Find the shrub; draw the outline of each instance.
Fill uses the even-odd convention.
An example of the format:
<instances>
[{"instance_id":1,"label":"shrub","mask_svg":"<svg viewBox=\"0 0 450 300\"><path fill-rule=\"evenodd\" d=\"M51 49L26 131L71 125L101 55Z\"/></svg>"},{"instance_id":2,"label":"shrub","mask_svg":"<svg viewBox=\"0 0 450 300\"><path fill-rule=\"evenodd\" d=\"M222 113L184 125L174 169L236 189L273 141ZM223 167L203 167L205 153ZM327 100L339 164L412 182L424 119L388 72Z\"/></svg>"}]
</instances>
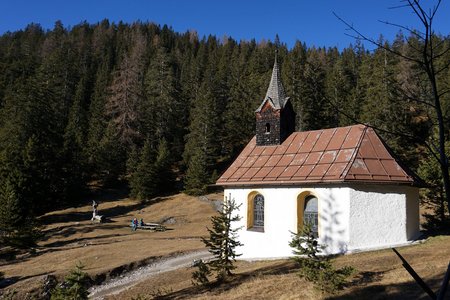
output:
<instances>
[{"instance_id":1,"label":"shrub","mask_svg":"<svg viewBox=\"0 0 450 300\"><path fill-rule=\"evenodd\" d=\"M80 261L70 272L65 278L63 283L59 285L52 291L51 298L53 300L62 300L66 299L77 300L81 300L88 299L88 287L90 279L87 273L82 270L84 270L84 266Z\"/></svg>"},{"instance_id":2,"label":"shrub","mask_svg":"<svg viewBox=\"0 0 450 300\"><path fill-rule=\"evenodd\" d=\"M351 275L354 271L353 267L347 266L340 269L335 269L332 264L329 258L325 256L319 256L319 255L325 247L318 243L316 238L309 224L304 224L303 228L299 233L295 234L293 232L293 237L289 245L294 248L293 252L296 256L293 258L297 263L299 267L298 275L303 278L316 284L316 287L328 293L335 293L337 290L342 289L346 282L346 278Z\"/></svg>"},{"instance_id":3,"label":"shrub","mask_svg":"<svg viewBox=\"0 0 450 300\"><path fill-rule=\"evenodd\" d=\"M193 285L206 285L210 282L209 281L208 277L212 274L207 264L205 264L202 260L201 260L194 265L198 268L192 275L192 280Z\"/></svg>"}]
</instances>

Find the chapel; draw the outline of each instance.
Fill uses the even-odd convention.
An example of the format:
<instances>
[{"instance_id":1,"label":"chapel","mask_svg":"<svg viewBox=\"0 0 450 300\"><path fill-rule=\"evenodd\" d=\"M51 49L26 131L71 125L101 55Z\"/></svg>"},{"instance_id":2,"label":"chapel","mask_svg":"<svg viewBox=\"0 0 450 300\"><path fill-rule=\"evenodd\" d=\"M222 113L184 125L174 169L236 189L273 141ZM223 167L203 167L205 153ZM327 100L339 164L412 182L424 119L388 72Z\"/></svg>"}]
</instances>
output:
<instances>
[{"instance_id":1,"label":"chapel","mask_svg":"<svg viewBox=\"0 0 450 300\"><path fill-rule=\"evenodd\" d=\"M243 259L255 259L288 257L292 255L292 250L288 245L293 233L298 232L306 222L310 223L319 243L325 246L324 254L333 254L353 252L404 245L416 239L419 234L419 178L397 159L389 148L371 127L359 124L350 126L317 130L295 132L296 115L290 100L286 95L281 79L279 67L275 56L271 79L265 96L261 104L256 110L256 134L236 159L217 181L217 185L223 186L225 199L233 199L240 207L237 213L243 218L233 226L239 229L239 240L244 244L237 250Z\"/></svg>"}]
</instances>

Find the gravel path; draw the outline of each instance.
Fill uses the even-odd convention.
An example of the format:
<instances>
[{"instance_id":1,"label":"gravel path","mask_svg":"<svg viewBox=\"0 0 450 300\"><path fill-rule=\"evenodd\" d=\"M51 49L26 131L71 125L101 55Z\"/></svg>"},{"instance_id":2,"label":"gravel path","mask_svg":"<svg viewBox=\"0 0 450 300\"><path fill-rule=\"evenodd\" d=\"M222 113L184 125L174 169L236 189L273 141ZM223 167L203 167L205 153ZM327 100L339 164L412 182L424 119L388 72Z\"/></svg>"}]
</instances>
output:
<instances>
[{"instance_id":1,"label":"gravel path","mask_svg":"<svg viewBox=\"0 0 450 300\"><path fill-rule=\"evenodd\" d=\"M105 296L117 294L155 275L165 272L171 271L192 265L194 260L199 259L208 260L213 256L206 250L199 251L182 254L174 257L163 258L151 264L126 273L116 278L106 281L100 285L91 287L89 290L89 299L104 299Z\"/></svg>"}]
</instances>

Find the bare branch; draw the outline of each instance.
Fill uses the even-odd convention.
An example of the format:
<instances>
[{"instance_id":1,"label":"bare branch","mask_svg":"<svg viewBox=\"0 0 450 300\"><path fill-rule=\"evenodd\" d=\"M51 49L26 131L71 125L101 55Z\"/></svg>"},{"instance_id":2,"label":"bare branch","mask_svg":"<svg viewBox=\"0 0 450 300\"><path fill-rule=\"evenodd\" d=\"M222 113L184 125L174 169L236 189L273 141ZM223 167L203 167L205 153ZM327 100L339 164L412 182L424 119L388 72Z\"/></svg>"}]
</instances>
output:
<instances>
[{"instance_id":1,"label":"bare branch","mask_svg":"<svg viewBox=\"0 0 450 300\"><path fill-rule=\"evenodd\" d=\"M413 10L416 15L421 21L425 27L428 27L428 24L426 14L422 8L417 0L412 1L408 0L409 5Z\"/></svg>"},{"instance_id":2,"label":"bare branch","mask_svg":"<svg viewBox=\"0 0 450 300\"><path fill-rule=\"evenodd\" d=\"M381 43L376 41L373 39L366 36L359 31L352 25L350 24L340 17L334 12L333 11L334 16L348 27L348 31L349 30L353 31L357 36L355 37L371 43L372 44L378 47L405 59L406 60L414 62L419 64L422 62L421 61L411 57L405 55L399 52L389 48L385 46Z\"/></svg>"},{"instance_id":3,"label":"bare branch","mask_svg":"<svg viewBox=\"0 0 450 300\"><path fill-rule=\"evenodd\" d=\"M439 93L439 97L441 97L445 95L446 94L450 93L450 89L446 89L448 90L444 90L443 92Z\"/></svg>"},{"instance_id":4,"label":"bare branch","mask_svg":"<svg viewBox=\"0 0 450 300\"><path fill-rule=\"evenodd\" d=\"M433 11L430 17L431 20L435 18L434 17L437 12L442 1L440 0L439 0L437 4L433 9Z\"/></svg>"},{"instance_id":5,"label":"bare branch","mask_svg":"<svg viewBox=\"0 0 450 300\"><path fill-rule=\"evenodd\" d=\"M417 37L422 40L424 39L422 35L424 34L420 31L414 30L406 26L401 25L394 23L392 23L388 21L379 20L377 21L383 24L400 28L405 30L411 34L416 36Z\"/></svg>"},{"instance_id":6,"label":"bare branch","mask_svg":"<svg viewBox=\"0 0 450 300\"><path fill-rule=\"evenodd\" d=\"M400 8L409 7L409 4L406 4L402 5L394 6L387 8L390 9L396 9ZM400 2L404 2L406 1L402 1Z\"/></svg>"},{"instance_id":7,"label":"bare branch","mask_svg":"<svg viewBox=\"0 0 450 300\"><path fill-rule=\"evenodd\" d=\"M406 93L401 87L399 90L400 92L406 99L414 102L423 104L430 107L435 108L434 104L425 100L423 100L410 96L410 94ZM409 90L408 92L412 94L411 90L410 92Z\"/></svg>"}]
</instances>

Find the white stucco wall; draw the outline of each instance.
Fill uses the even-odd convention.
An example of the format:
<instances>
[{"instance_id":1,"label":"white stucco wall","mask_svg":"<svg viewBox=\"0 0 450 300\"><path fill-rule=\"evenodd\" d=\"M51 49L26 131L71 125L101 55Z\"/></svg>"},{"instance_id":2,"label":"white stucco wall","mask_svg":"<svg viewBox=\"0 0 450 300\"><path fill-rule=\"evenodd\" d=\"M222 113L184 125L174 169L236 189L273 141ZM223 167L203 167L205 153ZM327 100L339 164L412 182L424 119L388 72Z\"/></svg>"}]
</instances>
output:
<instances>
[{"instance_id":1,"label":"white stucco wall","mask_svg":"<svg viewBox=\"0 0 450 300\"><path fill-rule=\"evenodd\" d=\"M349 228L350 238L348 246L350 251L363 250L367 249L388 247L405 243L409 240L416 238L419 232L418 189L416 188L401 186L365 186L361 185L350 189L350 207Z\"/></svg>"},{"instance_id":2,"label":"white stucco wall","mask_svg":"<svg viewBox=\"0 0 450 300\"><path fill-rule=\"evenodd\" d=\"M406 217L407 223L407 239L408 241L416 239L420 236L420 223L419 200L419 192L418 188L414 188L410 187L411 188L406 188L407 202L407 213Z\"/></svg>"},{"instance_id":3,"label":"white stucco wall","mask_svg":"<svg viewBox=\"0 0 450 300\"><path fill-rule=\"evenodd\" d=\"M239 238L244 245L236 251L243 254L240 258L246 259L287 257L292 255L292 249L288 244L292 237L291 232L297 232L297 198L303 191L308 191L319 198L319 243L326 245L325 253L335 253L346 252L349 236L348 228L349 206L349 188L261 188L253 189L243 188L241 189L226 189L224 193L226 197L231 197L241 206L239 214L243 219L234 226L243 228L239 231ZM248 196L252 191L257 191L265 197L265 207L264 232L248 230L247 225L247 203Z\"/></svg>"},{"instance_id":4,"label":"white stucco wall","mask_svg":"<svg viewBox=\"0 0 450 300\"><path fill-rule=\"evenodd\" d=\"M291 232L297 232L297 197L307 190L318 198L319 226L319 244L326 245L325 254L340 253L386 247L393 245L399 245L417 237L419 233L418 189L413 187L393 186L358 185L349 187L337 187L329 186L317 188L303 187L293 187L247 188L225 189L225 197L231 197L241 206L238 214L243 218L233 226L242 227L239 231L239 239L244 245L236 251L243 254L240 258L245 259L272 258L288 257L292 255L292 250L288 244L292 237ZM247 227L248 195L255 191L263 195L265 200L264 215L264 232L251 231Z\"/></svg>"}]
</instances>

